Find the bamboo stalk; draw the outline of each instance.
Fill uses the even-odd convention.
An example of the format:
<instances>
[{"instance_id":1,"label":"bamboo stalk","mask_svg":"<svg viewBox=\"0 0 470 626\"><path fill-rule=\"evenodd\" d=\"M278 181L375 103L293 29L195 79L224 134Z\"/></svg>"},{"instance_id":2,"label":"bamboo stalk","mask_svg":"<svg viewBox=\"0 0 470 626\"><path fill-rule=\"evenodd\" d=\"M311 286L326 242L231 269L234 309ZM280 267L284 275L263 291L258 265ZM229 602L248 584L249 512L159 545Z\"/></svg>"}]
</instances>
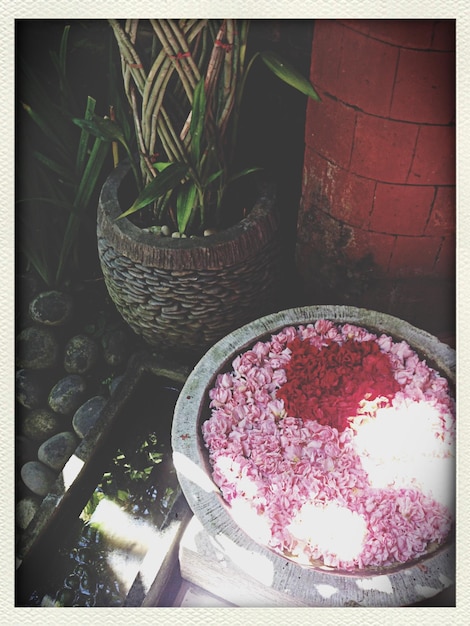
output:
<instances>
[{"instance_id":1,"label":"bamboo stalk","mask_svg":"<svg viewBox=\"0 0 470 626\"><path fill-rule=\"evenodd\" d=\"M178 58L178 53L187 51L179 48L171 29L166 20L150 20L153 28L160 40L167 56L170 58L178 74L185 91L187 97L190 103L192 100L192 94L198 81L190 71L185 71L183 67L187 67L187 64L183 64L184 58Z\"/></svg>"},{"instance_id":2,"label":"bamboo stalk","mask_svg":"<svg viewBox=\"0 0 470 626\"><path fill-rule=\"evenodd\" d=\"M239 47L238 36L235 31L235 25L233 20L227 20L227 43L231 46L226 55L224 67L224 84L222 104L223 107L218 120L218 125L221 135L224 136L225 132L235 101L236 90L238 78L239 58Z\"/></svg>"},{"instance_id":3,"label":"bamboo stalk","mask_svg":"<svg viewBox=\"0 0 470 626\"><path fill-rule=\"evenodd\" d=\"M117 20L110 19L108 21L113 29L123 61L126 65L125 70L126 73L130 73L141 94L145 84L145 74L142 62L139 56L127 35L120 25Z\"/></svg>"},{"instance_id":4,"label":"bamboo stalk","mask_svg":"<svg viewBox=\"0 0 470 626\"><path fill-rule=\"evenodd\" d=\"M144 99L142 105L142 114L145 132L144 133L145 140L148 150L154 154L158 135L157 130L157 124L160 110L163 105L164 98L167 86L173 72L172 65L170 61L162 51L151 70L151 75L149 74L144 95Z\"/></svg>"},{"instance_id":5,"label":"bamboo stalk","mask_svg":"<svg viewBox=\"0 0 470 626\"><path fill-rule=\"evenodd\" d=\"M140 154L140 164L144 181L148 182L157 175L154 156L159 152L163 152L169 161L184 163L190 168L188 174L200 192L200 215L204 222L204 204L214 194L222 195L222 189L213 189L214 174L224 170L216 185L227 180L226 149L230 154L231 146L224 146L224 137L229 127L231 133L238 120L229 126L234 106L239 98L239 79L244 84L244 59L246 50L245 21L241 21L241 34L237 32L238 20L176 19L148 19L153 37L150 63L145 55L146 68L142 62L136 47L140 40L140 20L130 19L123 24L122 20L109 20L119 47L126 94L131 108ZM190 132L194 91L203 76L206 100L206 116L197 163L192 163L191 139Z\"/></svg>"},{"instance_id":6,"label":"bamboo stalk","mask_svg":"<svg viewBox=\"0 0 470 626\"><path fill-rule=\"evenodd\" d=\"M185 31L181 29L173 20L169 20L168 22L171 29L172 29L179 46L179 50L183 52L187 51L191 53L189 44L189 40L187 40ZM188 69L184 70L185 75L191 76L191 72L194 79L194 88L200 80L200 71L191 54L189 57L182 57L182 62L181 67L183 72L183 67L187 66L192 71L188 73ZM202 25L204 25L207 20L202 20Z\"/></svg>"},{"instance_id":7,"label":"bamboo stalk","mask_svg":"<svg viewBox=\"0 0 470 626\"><path fill-rule=\"evenodd\" d=\"M159 137L159 119L161 115L161 110L164 106L163 97L163 91L165 90L170 79L170 75L167 75L164 82L159 82L159 84L154 87L157 91L156 96L151 98L151 105L149 104L146 109L146 143L152 153L157 153L157 144Z\"/></svg>"},{"instance_id":8,"label":"bamboo stalk","mask_svg":"<svg viewBox=\"0 0 470 626\"><path fill-rule=\"evenodd\" d=\"M222 59L222 56L224 52L220 46L214 44L206 73L205 86L207 94L213 90L213 86L219 70ZM216 41L222 41L225 35L226 27L226 20L224 20L217 34Z\"/></svg>"},{"instance_id":9,"label":"bamboo stalk","mask_svg":"<svg viewBox=\"0 0 470 626\"><path fill-rule=\"evenodd\" d=\"M168 55L170 50L177 53L168 59L171 64L171 70L163 77L158 77L156 83L152 85L149 95L149 99L156 98L151 107L151 118L147 121L151 121L150 132L147 140L147 145L155 145L158 126L159 109L162 105L165 89L168 84L172 71L177 71L190 102L192 101L195 86L200 79L199 69L195 63L191 44L203 30L208 20L181 20L178 27L173 20L168 20L168 24L162 20L153 20L152 25L157 35L161 40L163 48L162 53ZM189 123L187 119L179 136L180 140L187 145L189 139L187 135L189 128ZM183 50L191 53L190 57L172 58ZM177 151L181 154L185 152L183 146L179 146ZM192 81L190 87L185 81L185 77ZM188 69L192 69L192 78ZM176 136L175 129L172 136ZM170 123L169 117L166 122ZM149 74L148 80L151 78Z\"/></svg>"},{"instance_id":10,"label":"bamboo stalk","mask_svg":"<svg viewBox=\"0 0 470 626\"><path fill-rule=\"evenodd\" d=\"M142 172L144 176L144 180L148 180L150 178L155 177L156 174L149 157L147 151L143 138L141 122L140 118L137 112L137 104L134 85L132 85L130 89L132 105L133 117L139 146L140 158ZM145 164L145 167L141 164Z\"/></svg>"},{"instance_id":11,"label":"bamboo stalk","mask_svg":"<svg viewBox=\"0 0 470 626\"><path fill-rule=\"evenodd\" d=\"M207 105L206 114L206 120L208 125L216 125L216 119L214 115L214 96L215 88L219 75L222 62L222 55L225 53L221 46L216 43L222 41L225 35L226 29L226 20L224 20L221 25L217 33L216 39L213 45L207 68L205 82L205 88ZM185 125L185 129L189 128L189 122L188 119Z\"/></svg>"},{"instance_id":12,"label":"bamboo stalk","mask_svg":"<svg viewBox=\"0 0 470 626\"><path fill-rule=\"evenodd\" d=\"M163 107L161 110L161 129L165 131L161 136L167 143L166 150L171 150L174 154L175 160L182 161L188 164L188 159L184 147L175 131L166 111Z\"/></svg>"}]
</instances>

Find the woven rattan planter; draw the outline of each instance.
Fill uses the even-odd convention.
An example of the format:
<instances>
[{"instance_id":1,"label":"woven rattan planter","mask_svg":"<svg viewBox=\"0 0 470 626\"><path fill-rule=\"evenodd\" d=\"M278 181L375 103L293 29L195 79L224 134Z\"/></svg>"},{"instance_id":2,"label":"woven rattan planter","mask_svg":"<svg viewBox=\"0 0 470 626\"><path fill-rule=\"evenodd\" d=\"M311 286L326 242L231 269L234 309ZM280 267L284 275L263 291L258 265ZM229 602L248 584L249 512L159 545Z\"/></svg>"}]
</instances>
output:
<instances>
[{"instance_id":1,"label":"woven rattan planter","mask_svg":"<svg viewBox=\"0 0 470 626\"><path fill-rule=\"evenodd\" d=\"M339 323L357 324L377 333L386 333L398 341L405 340L431 365L451 382L455 382L455 352L436 338L395 317L368 310L345 306L311 306L292 309L266 316L232 332L211 348L191 372L179 396L175 409L172 430L173 457L179 481L188 502L204 531L194 539L194 545L180 554L182 575L189 580L216 593L218 583L228 601L241 606L404 606L429 598L452 585L455 579L455 546L452 536L437 549L409 562L388 567L359 569L352 573L325 567L304 567L262 546L249 536L249 529L243 528L236 522L213 480L208 454L203 441L201 425L210 415L208 392L213 386L218 374L228 370L234 357L259 341L263 341L286 326L307 324L323 318Z\"/></svg>"},{"instance_id":2,"label":"woven rattan planter","mask_svg":"<svg viewBox=\"0 0 470 626\"><path fill-rule=\"evenodd\" d=\"M136 333L152 346L202 354L208 347L232 330L272 310L272 305L279 267L278 220L273 208L273 198L267 195L259 199L248 216L236 225L218 234L202 238L175 239L158 236L140 229L127 219L115 220L122 211L118 198L118 190L129 169L128 164L121 164L110 176L104 184L99 201L97 230L99 257L108 291L121 315Z\"/></svg>"}]
</instances>

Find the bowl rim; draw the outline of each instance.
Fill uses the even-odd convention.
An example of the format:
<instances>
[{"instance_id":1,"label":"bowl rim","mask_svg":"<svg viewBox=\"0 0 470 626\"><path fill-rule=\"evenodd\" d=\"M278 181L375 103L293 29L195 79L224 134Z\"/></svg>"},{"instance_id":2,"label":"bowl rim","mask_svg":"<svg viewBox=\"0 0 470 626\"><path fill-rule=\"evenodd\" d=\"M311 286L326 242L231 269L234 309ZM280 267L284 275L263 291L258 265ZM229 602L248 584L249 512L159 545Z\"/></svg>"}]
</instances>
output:
<instances>
[{"instance_id":1,"label":"bowl rim","mask_svg":"<svg viewBox=\"0 0 470 626\"><path fill-rule=\"evenodd\" d=\"M216 269L246 261L252 260L258 252L277 240L279 227L279 212L275 194L269 185L261 186L253 206L247 215L238 222L214 234L204 237L175 238L159 236L138 227L128 217L117 219L125 207L120 207L119 190L125 183L126 176L130 175L130 162L124 159L109 175L103 185L99 197L97 215L97 228L98 236L107 240L119 251L136 263L151 267L178 271Z\"/></svg>"}]
</instances>

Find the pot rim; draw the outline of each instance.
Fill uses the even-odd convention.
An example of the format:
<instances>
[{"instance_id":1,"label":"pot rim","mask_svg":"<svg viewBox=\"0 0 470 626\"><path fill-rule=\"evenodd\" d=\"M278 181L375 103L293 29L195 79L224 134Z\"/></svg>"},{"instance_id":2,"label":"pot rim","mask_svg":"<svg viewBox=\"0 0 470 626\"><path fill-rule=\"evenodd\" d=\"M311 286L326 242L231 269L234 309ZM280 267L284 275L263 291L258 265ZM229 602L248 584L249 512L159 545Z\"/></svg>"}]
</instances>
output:
<instances>
[{"instance_id":1,"label":"pot rim","mask_svg":"<svg viewBox=\"0 0 470 626\"><path fill-rule=\"evenodd\" d=\"M272 563L274 568L296 578L304 589L310 589L311 596L322 605L324 601L315 589L317 583L330 581L333 574L335 586L344 587L351 600L351 578L365 578L387 575L393 588L403 589L412 573L418 581L423 578L422 562L426 562L427 576L432 572L444 574L449 580L453 580L455 546L451 538L435 551L407 564L374 569L365 569L348 572L311 567L306 568L285 558L256 542L233 520L217 486L212 481L208 459L204 454L201 430L201 423L208 415L207 391L213 384L218 373L229 366L235 356L262 338L279 331L284 327L313 323L318 319L326 318L339 323L354 323L374 331L387 333L396 340L405 340L416 350L453 382L455 382L455 351L432 335L390 315L356 307L336 305L318 305L289 309L260 318L232 332L213 346L198 363L189 376L180 394L175 407L172 431L173 460L183 492L192 510L210 536L224 534L251 553L256 553ZM410 590L409 604L424 599L416 590Z\"/></svg>"},{"instance_id":2,"label":"pot rim","mask_svg":"<svg viewBox=\"0 0 470 626\"><path fill-rule=\"evenodd\" d=\"M178 269L202 269L225 266L252 258L258 250L271 242L273 234L278 228L278 217L274 193L267 187L257 200L249 214L238 223L218 233L206 237L184 238L161 237L143 230L126 218L116 219L122 212L118 196L119 187L130 170L130 163L126 160L121 163L110 173L103 186L99 197L97 223L98 236L103 237L132 260L150 266L175 269L175 262Z\"/></svg>"}]
</instances>

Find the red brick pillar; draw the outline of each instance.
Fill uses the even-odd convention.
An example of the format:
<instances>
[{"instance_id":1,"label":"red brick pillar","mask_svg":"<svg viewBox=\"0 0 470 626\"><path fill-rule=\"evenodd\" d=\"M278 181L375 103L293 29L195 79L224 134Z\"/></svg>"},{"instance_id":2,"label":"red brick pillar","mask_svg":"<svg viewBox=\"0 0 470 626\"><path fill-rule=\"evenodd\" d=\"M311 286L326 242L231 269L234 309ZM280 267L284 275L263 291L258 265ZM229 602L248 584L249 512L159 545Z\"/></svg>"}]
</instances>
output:
<instances>
[{"instance_id":1,"label":"red brick pillar","mask_svg":"<svg viewBox=\"0 0 470 626\"><path fill-rule=\"evenodd\" d=\"M455 240L455 22L451 20L316 20L314 30L312 52L311 79L322 99L321 103L309 101L307 113L302 199L297 231L297 265L310 301L348 304L381 310L399 316L434 331L436 326L449 327L449 314L452 319Z\"/></svg>"}]
</instances>

